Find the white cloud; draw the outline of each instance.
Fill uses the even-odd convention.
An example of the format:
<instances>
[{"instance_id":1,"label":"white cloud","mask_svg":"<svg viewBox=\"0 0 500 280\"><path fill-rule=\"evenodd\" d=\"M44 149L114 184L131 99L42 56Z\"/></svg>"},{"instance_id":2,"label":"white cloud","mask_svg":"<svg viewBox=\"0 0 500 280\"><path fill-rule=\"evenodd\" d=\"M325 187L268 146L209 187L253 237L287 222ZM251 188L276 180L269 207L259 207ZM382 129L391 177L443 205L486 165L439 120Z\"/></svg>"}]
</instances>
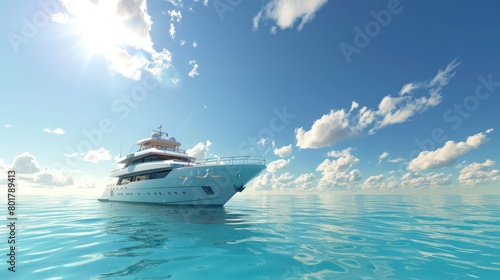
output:
<instances>
[{"instance_id":1,"label":"white cloud","mask_svg":"<svg viewBox=\"0 0 500 280\"><path fill-rule=\"evenodd\" d=\"M273 173L278 171L286 167L289 162L289 160L282 159L278 159L268 164L267 169L268 172Z\"/></svg>"},{"instance_id":2,"label":"white cloud","mask_svg":"<svg viewBox=\"0 0 500 280\"><path fill-rule=\"evenodd\" d=\"M185 40L180 40L180 45L183 46L187 43L186 42Z\"/></svg>"},{"instance_id":3,"label":"white cloud","mask_svg":"<svg viewBox=\"0 0 500 280\"><path fill-rule=\"evenodd\" d=\"M169 14L171 18L170 21L172 22L176 22L180 23L182 18L182 14L180 10L170 10L172 11L168 11L168 15Z\"/></svg>"},{"instance_id":4,"label":"white cloud","mask_svg":"<svg viewBox=\"0 0 500 280\"><path fill-rule=\"evenodd\" d=\"M350 110L348 111L350 112L359 107L359 103L358 103L354 101L352 101Z\"/></svg>"},{"instance_id":5,"label":"white cloud","mask_svg":"<svg viewBox=\"0 0 500 280\"><path fill-rule=\"evenodd\" d=\"M466 166L461 170L459 175L458 180L462 185L470 187L471 186L476 186L487 183L492 181L496 181L500 180L500 171L497 169L493 169L494 164L495 166L495 161L489 159L482 163L478 163L474 162Z\"/></svg>"},{"instance_id":6,"label":"white cloud","mask_svg":"<svg viewBox=\"0 0 500 280\"><path fill-rule=\"evenodd\" d=\"M414 159L408 164L408 170L415 171L419 171L437 168L447 167L453 165L459 157L471 150L477 148L481 145L489 140L484 133L480 133L468 137L466 141L462 142L447 141L444 146L434 151L423 151Z\"/></svg>"},{"instance_id":7,"label":"white cloud","mask_svg":"<svg viewBox=\"0 0 500 280\"><path fill-rule=\"evenodd\" d=\"M166 1L170 3L175 7L179 7L179 8L183 7L183 0L168 0ZM194 1L197 2L197 0Z\"/></svg>"},{"instance_id":8,"label":"white cloud","mask_svg":"<svg viewBox=\"0 0 500 280\"><path fill-rule=\"evenodd\" d=\"M40 167L37 162L34 156L27 152L25 152L22 154L17 156L14 160L13 166L12 167L17 173L24 174L34 174L40 171Z\"/></svg>"},{"instance_id":9,"label":"white cloud","mask_svg":"<svg viewBox=\"0 0 500 280\"><path fill-rule=\"evenodd\" d=\"M383 152L380 156L379 154L378 160L379 158L379 162L380 164L382 160L389 156L389 153L387 152Z\"/></svg>"},{"instance_id":10,"label":"white cloud","mask_svg":"<svg viewBox=\"0 0 500 280\"><path fill-rule=\"evenodd\" d=\"M9 129L7 128L11 128L14 126L10 124L6 124L5 127L5 128Z\"/></svg>"},{"instance_id":11,"label":"white cloud","mask_svg":"<svg viewBox=\"0 0 500 280\"><path fill-rule=\"evenodd\" d=\"M72 177L66 175L64 170L59 170L44 168L38 172L30 177L33 180L29 180L28 177L25 177L26 180L33 182L31 183L47 186L66 186L71 185L75 182Z\"/></svg>"},{"instance_id":12,"label":"white cloud","mask_svg":"<svg viewBox=\"0 0 500 280\"><path fill-rule=\"evenodd\" d=\"M329 114L325 114L319 119L315 121L309 131L305 131L302 127L295 130L295 133L297 141L297 145L300 149L309 148L319 148L332 145L332 144L344 139L354 137L358 133L353 128L349 122L350 115L342 109L337 111L331 110Z\"/></svg>"},{"instance_id":13,"label":"white cloud","mask_svg":"<svg viewBox=\"0 0 500 280\"><path fill-rule=\"evenodd\" d=\"M186 150L187 154L198 159L206 159L209 149L212 145L212 141L211 143L208 139L206 142L207 143L198 142L193 148Z\"/></svg>"},{"instance_id":14,"label":"white cloud","mask_svg":"<svg viewBox=\"0 0 500 280\"><path fill-rule=\"evenodd\" d=\"M155 75L170 68L172 59L171 53L165 49L158 51L154 49L150 34L151 28L153 23L147 9L146 0L131 0L99 1L97 5L91 0L72 1L68 0L60 0L66 11L51 15L53 22L72 25L86 47L89 56L100 54L106 58L109 64L109 68L112 72L116 72L128 78L138 80L143 72L147 71ZM169 1L173 4L181 2Z\"/></svg>"},{"instance_id":15,"label":"white cloud","mask_svg":"<svg viewBox=\"0 0 500 280\"><path fill-rule=\"evenodd\" d=\"M293 182L295 186L296 189L301 190L307 190L312 188L312 185L314 181L314 177L315 177L313 173L306 173L298 176Z\"/></svg>"},{"instance_id":16,"label":"white cloud","mask_svg":"<svg viewBox=\"0 0 500 280\"><path fill-rule=\"evenodd\" d=\"M272 26L274 27L271 27L269 31L271 35L276 35L277 34L277 30L276 26Z\"/></svg>"},{"instance_id":17,"label":"white cloud","mask_svg":"<svg viewBox=\"0 0 500 280\"><path fill-rule=\"evenodd\" d=\"M300 24L297 28L298 31L302 30L305 24L311 21L314 17L316 13L329 0L311 0L307 1L295 0L271 0L263 9L259 11L253 19L253 29L257 30L259 26L259 22L262 20L267 19L274 21L279 28L283 30L285 29L292 28L297 20L300 20Z\"/></svg>"},{"instance_id":18,"label":"white cloud","mask_svg":"<svg viewBox=\"0 0 500 280\"><path fill-rule=\"evenodd\" d=\"M64 186L73 184L73 178L67 175L65 171L60 169L54 169L47 167L41 167L34 156L28 152L16 156L11 167L7 167L3 162L3 160L0 161L0 167L3 169L10 169L15 170L17 179L26 183L30 186Z\"/></svg>"},{"instance_id":19,"label":"white cloud","mask_svg":"<svg viewBox=\"0 0 500 280\"><path fill-rule=\"evenodd\" d=\"M262 138L258 140L257 144L261 146L264 146L266 142L268 139L269 138Z\"/></svg>"},{"instance_id":20,"label":"white cloud","mask_svg":"<svg viewBox=\"0 0 500 280\"><path fill-rule=\"evenodd\" d=\"M393 163L397 163L405 161L405 159L403 158L392 158L388 159L388 162Z\"/></svg>"},{"instance_id":21,"label":"white cloud","mask_svg":"<svg viewBox=\"0 0 500 280\"><path fill-rule=\"evenodd\" d=\"M199 75L199 74L197 70L198 69L198 65L195 60L193 60L188 63L188 64L193 66L193 68L188 74L188 76L194 78L194 77Z\"/></svg>"},{"instance_id":22,"label":"white cloud","mask_svg":"<svg viewBox=\"0 0 500 280\"><path fill-rule=\"evenodd\" d=\"M353 166L359 163L359 159L356 157L350 154L351 148L340 151L331 151L328 155L338 158L334 160L326 159L315 169L322 172L322 176L319 181L318 186L319 190L332 189L347 189L354 188L357 182L361 180L361 173L358 169L354 169Z\"/></svg>"},{"instance_id":23,"label":"white cloud","mask_svg":"<svg viewBox=\"0 0 500 280\"><path fill-rule=\"evenodd\" d=\"M253 21L253 30L256 31L258 29L260 20L261 20L262 15L263 11L261 10L256 14L258 15L254 16Z\"/></svg>"},{"instance_id":24,"label":"white cloud","mask_svg":"<svg viewBox=\"0 0 500 280\"><path fill-rule=\"evenodd\" d=\"M198 44L195 40L192 44L192 47L195 48L199 45Z\"/></svg>"},{"instance_id":25,"label":"white cloud","mask_svg":"<svg viewBox=\"0 0 500 280\"><path fill-rule=\"evenodd\" d=\"M83 160L88 162L97 163L101 161L110 160L111 158L109 151L103 148L100 148L96 150L89 150L85 155L83 158Z\"/></svg>"},{"instance_id":26,"label":"white cloud","mask_svg":"<svg viewBox=\"0 0 500 280\"><path fill-rule=\"evenodd\" d=\"M365 189L379 189L383 181L384 174L380 174L378 175L371 176L366 179L362 185L362 188Z\"/></svg>"},{"instance_id":27,"label":"white cloud","mask_svg":"<svg viewBox=\"0 0 500 280\"><path fill-rule=\"evenodd\" d=\"M411 94L413 90L418 89L421 85L422 84L409 83L407 84L405 84L400 91L399 94L401 96L405 94Z\"/></svg>"},{"instance_id":28,"label":"white cloud","mask_svg":"<svg viewBox=\"0 0 500 280\"><path fill-rule=\"evenodd\" d=\"M437 75L429 82L424 82L408 84L404 85L399 94L395 97L388 95L382 98L376 110L367 108L365 105L359 109L359 104L353 100L350 110L345 109L333 110L314 121L310 129L307 131L301 127L296 129L295 133L297 141L297 146L302 149L307 148L319 148L333 145L337 142L346 139L355 137L360 135L364 132L371 134L384 127L409 121L414 115L422 113L428 109L438 105L442 100L441 92L443 88L455 74L453 71L460 63L454 60L447 65L446 70L439 70ZM402 94L411 92L413 94ZM416 93L421 93L421 97Z\"/></svg>"},{"instance_id":29,"label":"white cloud","mask_svg":"<svg viewBox=\"0 0 500 280\"><path fill-rule=\"evenodd\" d=\"M182 15L180 10L170 10L172 11L168 11L168 13L170 16L170 26L169 33L172 40L175 40L175 36L176 32L174 22L180 23L182 18Z\"/></svg>"},{"instance_id":30,"label":"white cloud","mask_svg":"<svg viewBox=\"0 0 500 280\"><path fill-rule=\"evenodd\" d=\"M174 39L175 41L175 35L176 31L175 30L175 26L173 22L170 22L169 34L173 41Z\"/></svg>"},{"instance_id":31,"label":"white cloud","mask_svg":"<svg viewBox=\"0 0 500 280\"><path fill-rule=\"evenodd\" d=\"M452 184L451 183L451 174L446 175L443 173L437 173L433 172L427 173L418 173L408 172L402 176L401 181L401 187L407 189L424 189L440 187Z\"/></svg>"},{"instance_id":32,"label":"white cloud","mask_svg":"<svg viewBox=\"0 0 500 280\"><path fill-rule=\"evenodd\" d=\"M292 181L294 176L290 172L286 172L277 177L275 173L265 173L261 174L252 180L250 184L250 188L254 190L272 190L276 191L283 190L289 190L295 187L294 181Z\"/></svg>"},{"instance_id":33,"label":"white cloud","mask_svg":"<svg viewBox=\"0 0 500 280\"><path fill-rule=\"evenodd\" d=\"M282 158L284 158L288 156L292 153L292 145L290 144L291 145L280 147L282 148L275 148L274 150L274 154Z\"/></svg>"},{"instance_id":34,"label":"white cloud","mask_svg":"<svg viewBox=\"0 0 500 280\"><path fill-rule=\"evenodd\" d=\"M49 128L44 128L43 131L49 133L57 134L60 135L65 134L65 131L61 128L57 128L53 130L52 130Z\"/></svg>"},{"instance_id":35,"label":"white cloud","mask_svg":"<svg viewBox=\"0 0 500 280\"><path fill-rule=\"evenodd\" d=\"M487 129L485 133L489 134L490 133L495 129L491 128L489 129Z\"/></svg>"}]
</instances>

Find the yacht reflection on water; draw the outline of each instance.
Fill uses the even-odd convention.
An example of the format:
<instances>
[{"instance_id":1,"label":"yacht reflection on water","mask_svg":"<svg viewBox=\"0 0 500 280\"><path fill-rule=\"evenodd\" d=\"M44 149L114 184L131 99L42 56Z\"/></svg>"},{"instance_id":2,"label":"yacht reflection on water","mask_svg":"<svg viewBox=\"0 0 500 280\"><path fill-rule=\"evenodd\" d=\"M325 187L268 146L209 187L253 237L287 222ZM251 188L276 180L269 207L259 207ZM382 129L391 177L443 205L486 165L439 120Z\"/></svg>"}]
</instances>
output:
<instances>
[{"instance_id":1,"label":"yacht reflection on water","mask_svg":"<svg viewBox=\"0 0 500 280\"><path fill-rule=\"evenodd\" d=\"M104 228L105 232L114 239L107 252L103 252L102 256L111 260L121 260L106 273L98 275L97 279L120 277L124 276L135 277L149 274L151 269L158 267L169 266L173 263L185 265L186 261L196 263L206 258L206 248L211 248L209 252L218 251L223 252L235 247L231 244L237 239L245 239L251 236L252 232L245 220L246 215L238 213L232 213L221 207L208 207L172 206L130 203L105 203L100 205L102 212L107 218ZM157 279L171 278L171 274L166 274Z\"/></svg>"}]
</instances>

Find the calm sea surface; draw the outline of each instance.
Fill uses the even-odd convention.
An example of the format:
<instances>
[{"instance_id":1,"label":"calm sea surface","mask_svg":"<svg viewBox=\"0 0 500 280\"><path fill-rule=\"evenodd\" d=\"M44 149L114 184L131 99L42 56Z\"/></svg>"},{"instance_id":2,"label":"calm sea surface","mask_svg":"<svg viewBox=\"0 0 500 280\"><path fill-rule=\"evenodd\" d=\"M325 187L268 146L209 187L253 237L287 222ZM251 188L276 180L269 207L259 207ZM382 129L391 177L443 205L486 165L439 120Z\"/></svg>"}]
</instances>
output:
<instances>
[{"instance_id":1,"label":"calm sea surface","mask_svg":"<svg viewBox=\"0 0 500 280\"><path fill-rule=\"evenodd\" d=\"M0 279L330 279L500 279L500 196L446 195L426 196L408 195L259 195L244 193L236 195L224 208L187 208L121 203L101 203L94 199L34 197L24 196L18 199L18 217L16 231L16 273L8 272L6 262L8 230L6 218L0 232L2 262Z\"/></svg>"}]
</instances>

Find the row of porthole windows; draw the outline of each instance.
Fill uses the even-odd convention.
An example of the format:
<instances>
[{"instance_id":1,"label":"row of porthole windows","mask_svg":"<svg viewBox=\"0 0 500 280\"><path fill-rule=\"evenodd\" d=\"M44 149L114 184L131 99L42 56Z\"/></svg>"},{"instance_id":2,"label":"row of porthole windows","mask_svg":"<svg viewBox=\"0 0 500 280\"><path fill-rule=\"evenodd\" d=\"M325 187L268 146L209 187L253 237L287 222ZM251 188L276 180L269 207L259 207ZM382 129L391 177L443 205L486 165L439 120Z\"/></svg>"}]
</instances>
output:
<instances>
[{"instance_id":1,"label":"row of porthole windows","mask_svg":"<svg viewBox=\"0 0 500 280\"><path fill-rule=\"evenodd\" d=\"M117 195L121 195L132 196L135 194L131 193L117 193ZM153 195L161 195L163 194L160 192L154 192ZM178 195L178 192L173 192L173 194ZM172 195L172 192L168 192L168 195ZM184 191L182 191L182 194L186 194L186 192ZM150 195L152 195L149 191L147 194ZM140 195L140 193L137 193L137 195Z\"/></svg>"}]
</instances>

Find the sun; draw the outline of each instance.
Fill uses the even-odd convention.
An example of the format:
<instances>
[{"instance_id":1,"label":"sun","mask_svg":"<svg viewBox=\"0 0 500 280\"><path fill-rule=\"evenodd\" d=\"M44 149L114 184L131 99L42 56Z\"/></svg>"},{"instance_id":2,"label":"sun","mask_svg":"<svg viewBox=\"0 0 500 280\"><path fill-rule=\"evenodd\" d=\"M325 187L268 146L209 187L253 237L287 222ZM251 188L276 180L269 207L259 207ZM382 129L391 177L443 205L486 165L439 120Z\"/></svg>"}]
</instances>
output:
<instances>
[{"instance_id":1,"label":"sun","mask_svg":"<svg viewBox=\"0 0 500 280\"><path fill-rule=\"evenodd\" d=\"M75 17L74 21L77 32L80 36L88 56L100 54L106 55L111 53L124 44L126 37L130 35L122 20L116 16L116 7L100 3L106 2L108 1L100 1L99 5L91 4L83 6L84 8L80 9Z\"/></svg>"}]
</instances>

